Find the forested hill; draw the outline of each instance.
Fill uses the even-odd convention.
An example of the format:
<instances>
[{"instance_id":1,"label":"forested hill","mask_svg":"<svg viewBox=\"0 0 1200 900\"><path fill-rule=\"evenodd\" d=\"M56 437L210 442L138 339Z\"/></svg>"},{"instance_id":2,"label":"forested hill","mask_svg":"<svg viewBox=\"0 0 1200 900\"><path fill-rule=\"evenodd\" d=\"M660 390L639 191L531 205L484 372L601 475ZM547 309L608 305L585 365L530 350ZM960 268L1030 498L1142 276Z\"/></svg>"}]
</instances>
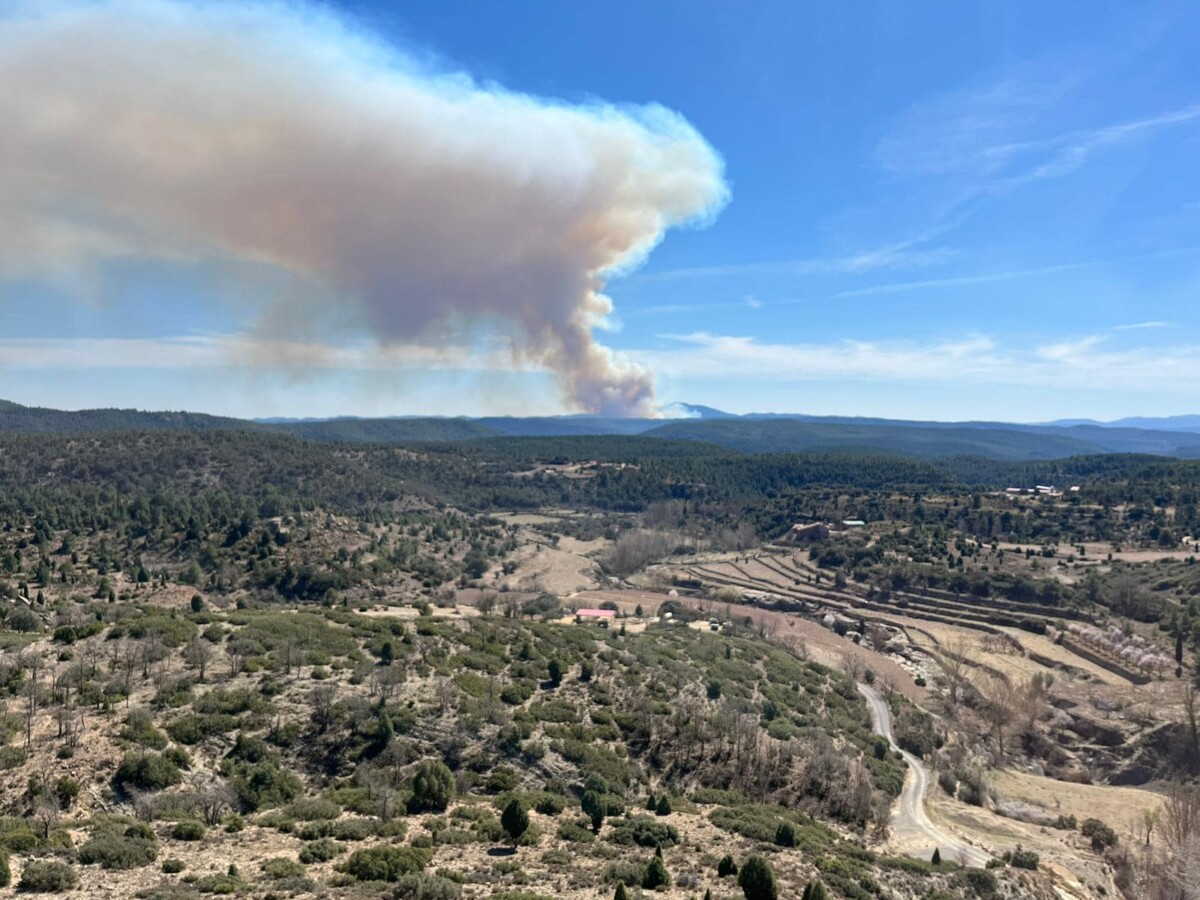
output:
<instances>
[{"instance_id":1,"label":"forested hill","mask_svg":"<svg viewBox=\"0 0 1200 900\"><path fill-rule=\"evenodd\" d=\"M1185 458L1200 458L1200 434L1084 426L1064 428L983 423L958 425L937 423L821 422L779 418L692 420L670 422L644 433L648 436L709 442L752 453L832 451L889 452L925 458L943 458L967 455L1004 460L1048 460L1080 455L1115 453L1148 453Z\"/></svg>"},{"instance_id":2,"label":"forested hill","mask_svg":"<svg viewBox=\"0 0 1200 900\"><path fill-rule=\"evenodd\" d=\"M409 444L419 442L461 442L500 438L555 441L623 436L634 442L658 441L701 442L743 453L822 453L888 455L935 460L966 456L1005 461L1041 461L1088 455L1137 453L1180 458L1200 458L1200 433L1092 425L1026 425L982 422L948 423L835 418L726 416L682 420L640 419L591 416L454 418L441 417L354 418L254 421L183 411L146 412L133 409L103 409L68 411L29 407L0 400L0 434L70 434L161 431L202 432L217 430L284 434L316 442L356 444Z\"/></svg>"},{"instance_id":3,"label":"forested hill","mask_svg":"<svg viewBox=\"0 0 1200 900\"><path fill-rule=\"evenodd\" d=\"M0 433L22 433L73 434L118 431L208 431L220 429L264 430L265 426L239 419L182 411L168 411L150 412L133 409L97 409L69 411L23 406L6 401L0 401Z\"/></svg>"},{"instance_id":4,"label":"forested hill","mask_svg":"<svg viewBox=\"0 0 1200 900\"><path fill-rule=\"evenodd\" d=\"M496 431L474 420L455 418L385 418L373 419L343 418L327 420L269 423L183 411L144 411L133 409L100 409L69 411L24 406L0 400L0 433L25 434L84 434L88 433L166 431L192 432L222 430L229 431L275 432L323 442L368 443L401 443L415 441L452 441L495 435Z\"/></svg>"},{"instance_id":5,"label":"forested hill","mask_svg":"<svg viewBox=\"0 0 1200 900\"><path fill-rule=\"evenodd\" d=\"M272 425L273 429L285 432L305 439L326 442L369 443L403 443L417 441L456 441L495 436L497 432L480 422L462 418L407 418L365 419L346 418L323 421L288 423Z\"/></svg>"},{"instance_id":6,"label":"forested hill","mask_svg":"<svg viewBox=\"0 0 1200 900\"><path fill-rule=\"evenodd\" d=\"M666 438L708 441L748 452L795 452L821 450L858 450L883 451L928 458L974 455L1011 460L1052 459L1101 451L1092 444L1068 436L1033 434L995 427L955 427L811 422L777 419L773 420L721 420L673 422L651 430L648 435Z\"/></svg>"}]
</instances>

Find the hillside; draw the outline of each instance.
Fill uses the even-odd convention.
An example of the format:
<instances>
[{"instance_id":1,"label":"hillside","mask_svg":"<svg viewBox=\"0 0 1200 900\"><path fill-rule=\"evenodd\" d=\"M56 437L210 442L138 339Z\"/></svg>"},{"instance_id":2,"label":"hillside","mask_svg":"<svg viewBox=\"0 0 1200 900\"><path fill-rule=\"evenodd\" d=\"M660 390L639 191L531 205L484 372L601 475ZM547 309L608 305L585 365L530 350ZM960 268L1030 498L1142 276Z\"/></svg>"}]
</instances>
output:
<instances>
[{"instance_id":1,"label":"hillside","mask_svg":"<svg viewBox=\"0 0 1200 900\"><path fill-rule=\"evenodd\" d=\"M132 409L101 409L70 411L22 406L0 401L0 433L47 433L70 434L111 431L206 431L224 429L265 430L265 426L239 419L180 411L149 412Z\"/></svg>"},{"instance_id":2,"label":"hillside","mask_svg":"<svg viewBox=\"0 0 1200 900\"><path fill-rule=\"evenodd\" d=\"M466 440L497 435L497 431L480 422L461 418L393 418L371 419L343 418L316 422L301 422L271 425L274 429L306 439L325 442L370 443L400 443L426 441L449 441Z\"/></svg>"},{"instance_id":3,"label":"hillside","mask_svg":"<svg viewBox=\"0 0 1200 900\"><path fill-rule=\"evenodd\" d=\"M977 880L948 861L940 867L862 847L900 789L905 764L872 736L866 706L848 677L771 645L748 630L722 635L633 618L619 628L524 622L454 610L373 609L370 616L341 609L294 612L199 598L182 608L129 601L56 610L54 640L37 628L0 635L45 662L26 676L36 682L73 680L73 695L52 695L34 718L31 741L4 749L1 782L9 816L33 809L32 819L0 819L0 846L13 850L13 879L40 885L54 867L92 893L177 898L216 893L377 897L381 887L400 897L590 898L659 881L659 896L683 899L707 888L727 897L736 880L720 871L723 856L738 864L765 852L783 896L798 896L806 883L819 877L837 896L857 897L865 884L894 896L969 897ZM1035 897L1046 889L1016 869L990 875L990 881ZM150 662L108 672L103 655L142 660L154 648ZM68 701L67 730L52 727ZM907 729L927 727L913 710ZM59 809L49 820L47 798Z\"/></svg>"},{"instance_id":4,"label":"hillside","mask_svg":"<svg viewBox=\"0 0 1200 900\"><path fill-rule=\"evenodd\" d=\"M819 879L829 896L846 900L1046 898L1078 879L1077 900L1110 896L1140 863L1091 838L1101 825L1130 847L1129 820L1162 800L1139 785L1200 772L1183 691L1200 658L1200 573L1185 538L1200 527L1194 492L1199 463L1128 455L1012 463L961 456L950 463L859 454L745 454L706 443L630 436L496 437L405 446L306 441L275 431L159 431L0 436L0 854L23 891L80 884L86 895L198 900L209 894L453 900L605 900L623 880L632 899L656 884L665 900L742 896L730 868L761 856L787 898ZM1083 482L1069 497L1008 496L1005 483L1051 477ZM866 524L802 543L790 540L796 522L837 523L854 517ZM873 735L864 694L889 714L900 753ZM613 611L611 627L577 624L571 612L586 607ZM925 804L937 826L912 827Z\"/></svg>"},{"instance_id":5,"label":"hillside","mask_svg":"<svg viewBox=\"0 0 1200 900\"><path fill-rule=\"evenodd\" d=\"M799 452L821 450L881 451L928 458L970 455L1006 460L1050 459L1099 452L1098 448L1085 440L1066 435L1029 433L1008 428L822 423L784 419L740 420L679 421L659 426L647 432L647 436L707 441L747 452Z\"/></svg>"}]
</instances>

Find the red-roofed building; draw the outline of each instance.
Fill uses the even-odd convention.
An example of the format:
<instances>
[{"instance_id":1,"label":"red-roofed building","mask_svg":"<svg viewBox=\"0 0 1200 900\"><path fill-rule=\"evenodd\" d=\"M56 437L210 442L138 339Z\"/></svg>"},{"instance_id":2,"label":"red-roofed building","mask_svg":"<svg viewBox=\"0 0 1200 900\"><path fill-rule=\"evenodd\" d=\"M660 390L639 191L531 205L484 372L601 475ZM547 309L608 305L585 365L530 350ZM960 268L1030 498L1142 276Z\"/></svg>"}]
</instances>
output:
<instances>
[{"instance_id":1,"label":"red-roofed building","mask_svg":"<svg viewBox=\"0 0 1200 900\"><path fill-rule=\"evenodd\" d=\"M614 610L604 609L581 609L576 611L576 622L580 624L586 622L599 623L604 627L608 627L609 623L615 619L616 613Z\"/></svg>"}]
</instances>

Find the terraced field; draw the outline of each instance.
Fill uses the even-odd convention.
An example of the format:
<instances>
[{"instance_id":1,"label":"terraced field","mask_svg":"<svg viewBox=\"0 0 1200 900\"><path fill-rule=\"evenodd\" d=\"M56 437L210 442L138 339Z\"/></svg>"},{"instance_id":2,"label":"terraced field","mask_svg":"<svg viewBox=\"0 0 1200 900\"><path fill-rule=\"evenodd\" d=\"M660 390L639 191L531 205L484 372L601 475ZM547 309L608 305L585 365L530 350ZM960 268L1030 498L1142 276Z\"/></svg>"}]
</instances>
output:
<instances>
[{"instance_id":1,"label":"terraced field","mask_svg":"<svg viewBox=\"0 0 1200 900\"><path fill-rule=\"evenodd\" d=\"M676 583L711 589L732 588L757 605L816 616L830 613L903 631L913 645L935 656L945 652L946 644L966 629L975 664L998 678L1050 670L1072 677L1104 683L1129 684L1139 680L1131 673L1124 674L1115 660L1111 669L1103 667L1056 642L1055 637L1064 620L1086 621L1085 615L1077 610L1055 609L997 598L981 598L935 590L876 593L870 586L848 582L839 587L829 575L788 549L768 547L754 554L719 560L687 561L671 566Z\"/></svg>"}]
</instances>

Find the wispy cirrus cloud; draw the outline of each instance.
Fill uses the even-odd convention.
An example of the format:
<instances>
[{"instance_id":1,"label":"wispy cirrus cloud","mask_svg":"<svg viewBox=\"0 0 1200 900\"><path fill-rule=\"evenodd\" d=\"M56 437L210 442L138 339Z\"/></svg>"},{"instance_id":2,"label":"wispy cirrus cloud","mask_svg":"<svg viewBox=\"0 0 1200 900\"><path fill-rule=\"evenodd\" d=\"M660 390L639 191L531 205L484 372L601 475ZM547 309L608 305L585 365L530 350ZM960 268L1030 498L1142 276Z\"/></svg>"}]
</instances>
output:
<instances>
[{"instance_id":1,"label":"wispy cirrus cloud","mask_svg":"<svg viewBox=\"0 0 1200 900\"><path fill-rule=\"evenodd\" d=\"M1065 176L1079 169L1102 150L1177 127L1200 123L1200 101L1161 110L1150 115L1106 121L1064 130L1059 124L1069 103L1078 98L1088 81L1087 66L1068 65L1059 60L1045 60L1017 67L988 82L941 94L915 105L898 117L876 145L876 159L885 171L900 177L953 177L971 183L960 203L977 193L1002 190L1035 181Z\"/></svg>"},{"instance_id":2,"label":"wispy cirrus cloud","mask_svg":"<svg viewBox=\"0 0 1200 900\"><path fill-rule=\"evenodd\" d=\"M371 340L339 345L262 337L251 334L226 334L222 335L189 335L146 338L25 338L0 340L0 369L98 371L112 369L249 369L306 371L341 370L387 371L409 370L498 371L541 371L545 368L523 357L511 342L494 336L484 344L466 342L410 343L379 344Z\"/></svg>"},{"instance_id":3,"label":"wispy cirrus cloud","mask_svg":"<svg viewBox=\"0 0 1200 900\"><path fill-rule=\"evenodd\" d=\"M933 289L967 287L1097 269L1126 263L1200 255L1200 246L1177 247L1137 254L1024 268L1006 269L971 274L876 284L865 287L845 290L827 296L822 299L841 299ZM1115 327L1130 329L1161 327L1169 323L1154 321Z\"/></svg>"},{"instance_id":4,"label":"wispy cirrus cloud","mask_svg":"<svg viewBox=\"0 0 1200 900\"><path fill-rule=\"evenodd\" d=\"M673 378L717 378L769 382L801 382L848 380L875 382L964 384L1095 390L1160 391L1200 382L1200 344L1182 343L1166 346L1113 347L1102 334L1026 345L982 335L924 341L878 341L844 340L832 342L769 343L752 337L694 332L660 335L668 346L630 355Z\"/></svg>"},{"instance_id":5,"label":"wispy cirrus cloud","mask_svg":"<svg viewBox=\"0 0 1200 900\"><path fill-rule=\"evenodd\" d=\"M1162 320L1151 320L1139 322L1117 325L1110 328L1111 331L1134 331L1141 330L1158 329L1170 327L1172 323Z\"/></svg>"},{"instance_id":6,"label":"wispy cirrus cloud","mask_svg":"<svg viewBox=\"0 0 1200 900\"><path fill-rule=\"evenodd\" d=\"M933 238L930 234L853 253L831 256L686 267L637 274L631 279L641 282L667 282L684 280L767 275L801 276L824 275L856 275L879 271L929 268L943 264L953 259L958 252L952 248L944 247L922 248Z\"/></svg>"}]
</instances>

